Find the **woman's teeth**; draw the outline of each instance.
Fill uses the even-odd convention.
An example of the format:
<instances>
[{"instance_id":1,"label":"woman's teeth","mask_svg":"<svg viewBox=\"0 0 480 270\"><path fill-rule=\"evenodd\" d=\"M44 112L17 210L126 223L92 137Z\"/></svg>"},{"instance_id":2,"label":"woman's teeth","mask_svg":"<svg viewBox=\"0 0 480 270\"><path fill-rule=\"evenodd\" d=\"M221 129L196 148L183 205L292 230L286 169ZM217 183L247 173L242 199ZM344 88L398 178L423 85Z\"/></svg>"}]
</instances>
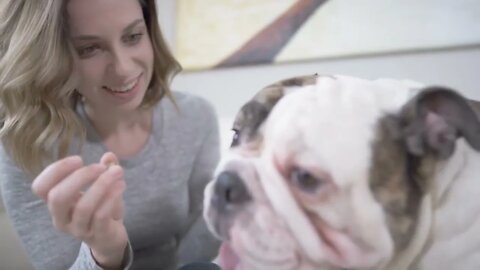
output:
<instances>
[{"instance_id":1,"label":"woman's teeth","mask_svg":"<svg viewBox=\"0 0 480 270\"><path fill-rule=\"evenodd\" d=\"M131 91L137 83L138 79L129 84L124 86L120 88L116 88L104 87L111 91L114 92L122 93Z\"/></svg>"}]
</instances>

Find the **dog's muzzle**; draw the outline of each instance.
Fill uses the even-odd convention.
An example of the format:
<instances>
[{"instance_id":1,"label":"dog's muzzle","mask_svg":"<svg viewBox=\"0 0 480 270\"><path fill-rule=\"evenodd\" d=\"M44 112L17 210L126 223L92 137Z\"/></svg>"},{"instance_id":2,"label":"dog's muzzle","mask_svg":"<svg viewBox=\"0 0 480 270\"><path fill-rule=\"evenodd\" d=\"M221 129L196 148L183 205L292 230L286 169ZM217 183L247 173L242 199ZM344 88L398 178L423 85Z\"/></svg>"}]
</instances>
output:
<instances>
[{"instance_id":1,"label":"dog's muzzle","mask_svg":"<svg viewBox=\"0 0 480 270\"><path fill-rule=\"evenodd\" d=\"M222 215L228 215L235 214L235 212L252 199L248 191L246 186L243 181L237 173L233 171L225 171L220 173L215 181L214 187L214 191L211 200L211 204L213 208L215 208L218 213Z\"/></svg>"}]
</instances>

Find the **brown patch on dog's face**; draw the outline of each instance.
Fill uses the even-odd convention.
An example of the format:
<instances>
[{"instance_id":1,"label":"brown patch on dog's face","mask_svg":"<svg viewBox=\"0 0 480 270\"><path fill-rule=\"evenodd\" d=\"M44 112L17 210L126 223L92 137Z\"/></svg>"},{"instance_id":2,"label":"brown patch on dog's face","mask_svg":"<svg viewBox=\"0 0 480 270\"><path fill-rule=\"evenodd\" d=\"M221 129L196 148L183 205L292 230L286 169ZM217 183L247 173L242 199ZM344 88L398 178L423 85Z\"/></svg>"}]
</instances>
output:
<instances>
[{"instance_id":1,"label":"brown patch on dog's face","mask_svg":"<svg viewBox=\"0 0 480 270\"><path fill-rule=\"evenodd\" d=\"M480 120L480 101L470 100L469 103L477 114L477 115Z\"/></svg>"},{"instance_id":2,"label":"brown patch on dog's face","mask_svg":"<svg viewBox=\"0 0 480 270\"><path fill-rule=\"evenodd\" d=\"M386 221L391 233L397 251L404 249L410 241L416 227L418 218L420 201L425 194L430 191L432 184L435 164L440 160L447 158L452 154L442 155L442 152L430 150L429 142L426 138L431 132L428 123L418 122L419 117L425 108L423 103L418 103L422 95L420 94L402 108L401 112L397 115L387 115L378 122L376 139L373 143L373 158L370 173L370 186L375 198L383 207L386 217ZM478 125L478 120L474 120L473 114L469 113L469 109L462 105L461 98L449 90L440 88L431 90L428 99L439 99L438 95L446 95L449 99L451 104L440 104L433 108L445 119L451 119L452 115L458 117L454 119L468 119L468 125L459 120L445 123L461 130L461 126L469 126L473 131ZM421 148L427 149L419 153L407 142L413 134L425 140L420 143ZM476 111L476 117L480 116L480 102L469 101L470 106ZM433 146L440 148L449 141L445 140ZM457 137L467 133L457 131L453 134ZM476 142L478 138L471 136L470 141ZM412 123L416 129L412 132ZM420 110L417 104L422 104ZM428 104L425 100L420 102ZM450 130L442 126L446 131ZM464 105L468 106L465 100Z\"/></svg>"},{"instance_id":3,"label":"brown patch on dog's face","mask_svg":"<svg viewBox=\"0 0 480 270\"><path fill-rule=\"evenodd\" d=\"M399 126L399 119L392 115L388 115L379 121L377 129L377 138L373 143L373 150L372 163L370 171L370 187L375 198L383 207L386 217L386 221L395 245L397 251L404 249L410 241L416 226L420 201L425 191L424 183L428 182L427 178L431 176L433 172L433 160L427 157L423 158L417 157L409 154L401 138Z\"/></svg>"},{"instance_id":4,"label":"brown patch on dog's face","mask_svg":"<svg viewBox=\"0 0 480 270\"><path fill-rule=\"evenodd\" d=\"M259 91L253 98L242 107L236 116L233 126L235 133L231 146L231 147L235 147L239 145L247 145L248 149L254 151L259 149L261 144L262 139L260 130L262 125L272 109L279 100L289 92L293 88L316 84L318 74L308 76L297 77L284 80L268 86Z\"/></svg>"}]
</instances>

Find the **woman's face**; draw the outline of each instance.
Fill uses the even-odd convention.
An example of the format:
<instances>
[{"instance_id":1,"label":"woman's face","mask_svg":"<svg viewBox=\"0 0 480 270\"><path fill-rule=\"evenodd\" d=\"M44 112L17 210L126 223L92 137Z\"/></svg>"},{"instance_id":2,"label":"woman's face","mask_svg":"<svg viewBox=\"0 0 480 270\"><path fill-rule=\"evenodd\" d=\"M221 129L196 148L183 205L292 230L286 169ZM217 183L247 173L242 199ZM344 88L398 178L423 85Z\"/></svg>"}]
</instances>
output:
<instances>
[{"instance_id":1,"label":"woman's face","mask_svg":"<svg viewBox=\"0 0 480 270\"><path fill-rule=\"evenodd\" d=\"M151 78L153 70L153 50L146 24L144 20L139 0L69 0L67 7L69 34L75 51L74 56L74 69L80 80L77 90L84 96L88 105L95 111L117 110L124 111L135 110L141 104Z\"/></svg>"}]
</instances>

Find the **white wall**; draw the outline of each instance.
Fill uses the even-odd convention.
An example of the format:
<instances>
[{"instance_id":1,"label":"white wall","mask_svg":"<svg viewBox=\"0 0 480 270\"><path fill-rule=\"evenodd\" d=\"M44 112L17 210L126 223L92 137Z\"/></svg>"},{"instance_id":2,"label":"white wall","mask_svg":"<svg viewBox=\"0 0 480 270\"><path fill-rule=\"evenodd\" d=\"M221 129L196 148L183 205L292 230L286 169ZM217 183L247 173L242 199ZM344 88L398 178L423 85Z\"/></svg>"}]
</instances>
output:
<instances>
[{"instance_id":1,"label":"white wall","mask_svg":"<svg viewBox=\"0 0 480 270\"><path fill-rule=\"evenodd\" d=\"M175 79L173 85L175 89L194 93L205 97L215 105L220 117L222 132L225 136L230 136L229 129L231 118L241 105L257 91L264 86L280 79L291 77L296 75L316 73L325 74L343 74L369 78L388 77L402 79L406 78L419 81L424 83L448 86L458 90L470 98L480 99L480 45L476 47L465 49L398 54L323 61L316 61L266 66L255 66L208 71L194 72L184 72ZM159 15L163 30L171 46L173 47L175 34L175 0L159 0ZM225 137L224 144L229 140Z\"/></svg>"},{"instance_id":2,"label":"white wall","mask_svg":"<svg viewBox=\"0 0 480 270\"><path fill-rule=\"evenodd\" d=\"M388 77L403 79L407 78L420 81L429 84L439 84L452 87L462 92L469 97L480 99L480 48L475 49L398 55L351 59L334 60L319 62L300 63L271 66L259 66L199 72L182 73L174 82L174 87L183 91L190 91L207 97L216 104L221 114L231 114L237 110L238 106L262 87L279 79L301 74L317 73L330 74L346 74L369 78Z\"/></svg>"}]
</instances>

